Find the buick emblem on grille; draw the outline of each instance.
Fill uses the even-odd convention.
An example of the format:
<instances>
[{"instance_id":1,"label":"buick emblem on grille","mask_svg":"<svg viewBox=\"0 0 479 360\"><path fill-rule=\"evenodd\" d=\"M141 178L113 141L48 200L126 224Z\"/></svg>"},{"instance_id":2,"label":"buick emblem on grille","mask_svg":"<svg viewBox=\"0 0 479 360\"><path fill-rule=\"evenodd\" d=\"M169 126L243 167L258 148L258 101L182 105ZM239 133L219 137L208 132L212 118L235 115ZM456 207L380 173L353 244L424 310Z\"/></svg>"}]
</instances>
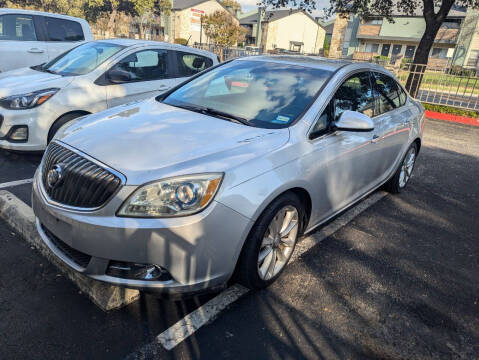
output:
<instances>
[{"instance_id":1,"label":"buick emblem on grille","mask_svg":"<svg viewBox=\"0 0 479 360\"><path fill-rule=\"evenodd\" d=\"M49 171L47 175L47 184L50 189L52 189L60 185L63 175L63 164L55 164Z\"/></svg>"}]
</instances>

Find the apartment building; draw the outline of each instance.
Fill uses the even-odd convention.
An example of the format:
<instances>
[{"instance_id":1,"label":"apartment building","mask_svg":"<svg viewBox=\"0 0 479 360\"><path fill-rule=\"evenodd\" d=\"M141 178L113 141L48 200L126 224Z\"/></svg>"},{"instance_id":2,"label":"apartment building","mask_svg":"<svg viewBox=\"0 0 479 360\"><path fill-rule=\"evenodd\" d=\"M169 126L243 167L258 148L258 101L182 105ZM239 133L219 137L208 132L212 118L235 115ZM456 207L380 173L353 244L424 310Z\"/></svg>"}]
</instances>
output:
<instances>
[{"instance_id":1,"label":"apartment building","mask_svg":"<svg viewBox=\"0 0 479 360\"><path fill-rule=\"evenodd\" d=\"M326 32L310 14L302 10L292 10L294 9L265 11L260 8L252 12L239 16L240 20L240 25L247 29L246 40L246 45L261 47L265 51L278 51L283 50L297 53L312 54L318 54L323 47L324 40Z\"/></svg>"},{"instance_id":2,"label":"apartment building","mask_svg":"<svg viewBox=\"0 0 479 360\"><path fill-rule=\"evenodd\" d=\"M218 1L214 0L173 0L171 14L166 20L167 24L166 28L166 32L168 36L168 41L174 41L174 39L180 38L188 40L188 44L191 45L195 43L207 43L208 41L203 29L202 24L201 17L209 15L218 10L227 12L232 17L234 22L239 23L238 18Z\"/></svg>"},{"instance_id":3,"label":"apartment building","mask_svg":"<svg viewBox=\"0 0 479 360\"><path fill-rule=\"evenodd\" d=\"M411 16L397 12L393 14L393 22L381 16L375 16L362 20L356 16L346 18L337 15L335 22L330 49L330 57L350 57L360 60L368 60L377 55L388 57L393 61L398 57L412 59L426 27L420 8ZM463 66L476 66L479 53L479 40L478 13L473 11L467 12L465 8L453 7L439 30L430 53L429 64L435 66L444 66L451 63Z\"/></svg>"}]
</instances>

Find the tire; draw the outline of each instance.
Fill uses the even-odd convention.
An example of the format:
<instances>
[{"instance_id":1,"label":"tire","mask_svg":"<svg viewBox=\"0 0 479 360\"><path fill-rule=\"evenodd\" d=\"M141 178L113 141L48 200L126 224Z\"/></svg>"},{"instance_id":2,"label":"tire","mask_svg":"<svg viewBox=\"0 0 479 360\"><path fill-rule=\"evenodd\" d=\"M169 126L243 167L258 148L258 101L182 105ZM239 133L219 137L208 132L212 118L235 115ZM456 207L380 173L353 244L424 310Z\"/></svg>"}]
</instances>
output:
<instances>
[{"instance_id":1,"label":"tire","mask_svg":"<svg viewBox=\"0 0 479 360\"><path fill-rule=\"evenodd\" d=\"M404 190L408 183L411 178L417 156L417 144L413 143L409 148L402 160L398 168L393 176L384 186L385 190L391 193L397 194ZM411 154L414 154L412 164L407 165L411 160L410 158ZM409 170L409 165L411 166Z\"/></svg>"},{"instance_id":2,"label":"tire","mask_svg":"<svg viewBox=\"0 0 479 360\"><path fill-rule=\"evenodd\" d=\"M243 247L237 266L235 276L236 280L241 284L251 289L258 289L265 288L276 280L280 275L286 266L294 250L297 240L301 233L305 219L305 214L304 207L299 198L293 192L287 192L276 199L266 208L253 227ZM278 229L277 236L273 235L271 230L282 225L284 234L289 226L285 226L289 218L291 218L290 226L292 226L291 230L287 233L289 237L280 238ZM262 255L267 253L262 262L259 258L261 249ZM270 266L266 263L269 259L276 263ZM268 253L268 245L272 250ZM281 223L281 216L285 215ZM266 272L261 270L269 269ZM292 224L296 221L296 225Z\"/></svg>"},{"instance_id":3,"label":"tire","mask_svg":"<svg viewBox=\"0 0 479 360\"><path fill-rule=\"evenodd\" d=\"M51 142L55 135L61 127L70 121L85 115L85 113L70 113L65 115L64 115L57 119L50 129L48 134L47 141L47 145Z\"/></svg>"}]
</instances>

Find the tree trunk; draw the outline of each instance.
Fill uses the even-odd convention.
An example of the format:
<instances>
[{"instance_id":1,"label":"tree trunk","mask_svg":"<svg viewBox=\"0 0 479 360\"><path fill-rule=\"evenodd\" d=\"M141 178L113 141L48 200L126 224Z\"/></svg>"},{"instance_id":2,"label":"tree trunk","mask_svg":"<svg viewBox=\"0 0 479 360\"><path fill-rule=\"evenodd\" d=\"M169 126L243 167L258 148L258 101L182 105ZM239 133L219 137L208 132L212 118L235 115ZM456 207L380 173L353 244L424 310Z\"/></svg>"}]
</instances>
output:
<instances>
[{"instance_id":1,"label":"tree trunk","mask_svg":"<svg viewBox=\"0 0 479 360\"><path fill-rule=\"evenodd\" d=\"M116 7L113 7L109 19L107 26L107 30L109 33L109 35L110 37L115 37L115 34L111 35L114 31L114 26L116 17L118 13L118 11Z\"/></svg>"},{"instance_id":2,"label":"tree trunk","mask_svg":"<svg viewBox=\"0 0 479 360\"><path fill-rule=\"evenodd\" d=\"M140 39L145 39L145 28L142 22L142 20L140 16L139 29L140 35Z\"/></svg>"},{"instance_id":3,"label":"tree trunk","mask_svg":"<svg viewBox=\"0 0 479 360\"><path fill-rule=\"evenodd\" d=\"M432 0L423 0L424 10L423 8L423 13L426 24L426 28L416 51L414 58L406 84L406 89L413 97L417 96L429 58L429 53L434 43L434 41L441 26L453 4L455 0L443 0L437 15L434 10L434 4Z\"/></svg>"}]
</instances>

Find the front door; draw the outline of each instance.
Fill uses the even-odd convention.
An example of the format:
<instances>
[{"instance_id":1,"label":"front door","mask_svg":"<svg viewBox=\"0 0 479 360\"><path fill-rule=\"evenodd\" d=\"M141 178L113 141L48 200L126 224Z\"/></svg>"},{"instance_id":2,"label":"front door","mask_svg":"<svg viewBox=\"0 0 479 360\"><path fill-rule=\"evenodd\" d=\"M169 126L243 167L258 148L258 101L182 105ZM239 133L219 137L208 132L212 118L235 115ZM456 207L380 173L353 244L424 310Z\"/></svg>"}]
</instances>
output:
<instances>
[{"instance_id":1,"label":"front door","mask_svg":"<svg viewBox=\"0 0 479 360\"><path fill-rule=\"evenodd\" d=\"M0 71L6 71L23 67L28 67L41 64L47 62L48 58L47 47L45 43L37 40L37 33L33 17L29 15L17 14L6 14L0 16Z\"/></svg>"},{"instance_id":2,"label":"front door","mask_svg":"<svg viewBox=\"0 0 479 360\"><path fill-rule=\"evenodd\" d=\"M111 83L107 86L107 97L108 107L113 107L133 101L140 100L156 96L164 92L174 86L178 81L171 72L171 64L168 57L168 50L162 49L148 49L135 52L127 56L114 65L112 69L119 70L128 74L130 79L124 82L115 84Z\"/></svg>"},{"instance_id":3,"label":"front door","mask_svg":"<svg viewBox=\"0 0 479 360\"><path fill-rule=\"evenodd\" d=\"M390 48L390 44L383 44L381 52L381 56L385 56L388 57L389 55Z\"/></svg>"},{"instance_id":4,"label":"front door","mask_svg":"<svg viewBox=\"0 0 479 360\"><path fill-rule=\"evenodd\" d=\"M317 186L318 207L312 215L312 221L316 223L325 219L340 210L372 188L376 184L380 168L374 159L381 154L372 154L377 148L372 144L373 132L361 132L333 130L322 135L321 131L328 129L329 124L337 120L345 110L357 111L369 116L373 116L374 99L368 72L361 72L351 76L340 86L324 112L318 119L312 130L313 137L314 151L304 157L303 161L311 163L312 175Z\"/></svg>"}]
</instances>

